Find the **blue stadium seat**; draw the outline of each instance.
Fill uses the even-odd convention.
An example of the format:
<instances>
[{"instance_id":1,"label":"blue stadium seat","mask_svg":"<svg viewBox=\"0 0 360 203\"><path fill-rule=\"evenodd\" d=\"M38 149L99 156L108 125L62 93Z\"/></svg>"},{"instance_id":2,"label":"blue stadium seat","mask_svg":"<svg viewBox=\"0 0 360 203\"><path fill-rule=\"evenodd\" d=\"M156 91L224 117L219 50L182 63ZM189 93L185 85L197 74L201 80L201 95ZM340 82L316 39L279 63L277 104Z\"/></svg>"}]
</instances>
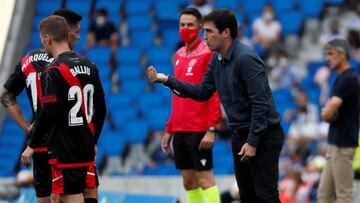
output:
<instances>
[{"instance_id":1,"label":"blue stadium seat","mask_svg":"<svg viewBox=\"0 0 360 203\"><path fill-rule=\"evenodd\" d=\"M67 8L75 11L79 14L83 16L88 16L91 10L91 6L92 0L67 0L66 7Z\"/></svg>"},{"instance_id":2,"label":"blue stadium seat","mask_svg":"<svg viewBox=\"0 0 360 203\"><path fill-rule=\"evenodd\" d=\"M144 120L131 120L133 121L129 121L124 124L126 126L125 129L124 133L126 137L127 141L129 141L130 144L139 144L144 143L145 140L148 135L149 131L149 124Z\"/></svg>"},{"instance_id":3,"label":"blue stadium seat","mask_svg":"<svg viewBox=\"0 0 360 203\"><path fill-rule=\"evenodd\" d=\"M124 151L126 142L124 134L120 131L109 131L111 132L104 133L100 136L99 143L105 155L106 154L108 156L112 156L121 155L123 152Z\"/></svg>"},{"instance_id":4,"label":"blue stadium seat","mask_svg":"<svg viewBox=\"0 0 360 203\"><path fill-rule=\"evenodd\" d=\"M154 92L155 93L150 93L142 95L141 96L138 101L138 105L141 112L145 113L146 111L154 106L158 106L162 104L163 100L162 95L158 93Z\"/></svg>"},{"instance_id":5,"label":"blue stadium seat","mask_svg":"<svg viewBox=\"0 0 360 203\"><path fill-rule=\"evenodd\" d=\"M173 51L175 51L175 47L177 43L181 41L181 39L179 33L179 29L177 28L175 29L168 29L164 31L162 31L162 35L163 43L164 46L173 47Z\"/></svg>"},{"instance_id":6,"label":"blue stadium seat","mask_svg":"<svg viewBox=\"0 0 360 203\"><path fill-rule=\"evenodd\" d=\"M153 65L160 64L168 64L171 62L171 58L173 53L172 49L166 46L157 46L155 47L150 48L152 49L148 49L146 55L147 55L147 59L149 64L155 64Z\"/></svg>"},{"instance_id":7,"label":"blue stadium seat","mask_svg":"<svg viewBox=\"0 0 360 203\"><path fill-rule=\"evenodd\" d=\"M318 18L322 10L324 4L324 0L302 0L298 2L300 8L307 18Z\"/></svg>"},{"instance_id":8,"label":"blue stadium seat","mask_svg":"<svg viewBox=\"0 0 360 203\"><path fill-rule=\"evenodd\" d=\"M237 10L239 10L239 6L241 2L242 1L236 0L227 0L225 1L216 1L215 4L215 8L227 8L233 11L233 12Z\"/></svg>"},{"instance_id":9,"label":"blue stadium seat","mask_svg":"<svg viewBox=\"0 0 360 203\"><path fill-rule=\"evenodd\" d=\"M106 117L105 121L103 126L102 133L106 133L110 131L111 129L112 131L109 119L109 117Z\"/></svg>"},{"instance_id":10,"label":"blue stadium seat","mask_svg":"<svg viewBox=\"0 0 360 203\"><path fill-rule=\"evenodd\" d=\"M107 95L111 93L112 91L112 81L110 80L102 80L101 83L102 81L102 86L105 93L105 95Z\"/></svg>"},{"instance_id":11,"label":"blue stadium seat","mask_svg":"<svg viewBox=\"0 0 360 203\"><path fill-rule=\"evenodd\" d=\"M127 94L131 97L137 97L145 93L146 86L148 82L142 79L129 79L127 80L120 81L121 83L121 88L120 86L121 91Z\"/></svg>"},{"instance_id":12,"label":"blue stadium seat","mask_svg":"<svg viewBox=\"0 0 360 203\"><path fill-rule=\"evenodd\" d=\"M178 18L180 6L180 2L178 1L159 0L155 2L155 9L158 22L159 30L160 31L168 29L174 29L178 28Z\"/></svg>"},{"instance_id":13,"label":"blue stadium seat","mask_svg":"<svg viewBox=\"0 0 360 203\"><path fill-rule=\"evenodd\" d=\"M243 9L246 14L250 14L255 12L257 13L261 13L263 6L268 2L265 0L255 0L257 1L251 0L244 0L243 7Z\"/></svg>"},{"instance_id":14,"label":"blue stadium seat","mask_svg":"<svg viewBox=\"0 0 360 203\"><path fill-rule=\"evenodd\" d=\"M251 26L247 26L246 28L245 26L244 34L246 37L251 38L252 36L252 31L253 31Z\"/></svg>"},{"instance_id":15,"label":"blue stadium seat","mask_svg":"<svg viewBox=\"0 0 360 203\"><path fill-rule=\"evenodd\" d=\"M169 117L171 109L170 106L161 105L159 106L154 106L147 111L142 113L146 114L145 115L145 117L149 123L152 130L163 130L165 127L165 125Z\"/></svg>"},{"instance_id":16,"label":"blue stadium seat","mask_svg":"<svg viewBox=\"0 0 360 203\"><path fill-rule=\"evenodd\" d=\"M130 42L131 46L139 48L139 49L144 50L150 47L154 44L155 34L155 32L150 30L145 30L143 31L138 31L130 33Z\"/></svg>"},{"instance_id":17,"label":"blue stadium seat","mask_svg":"<svg viewBox=\"0 0 360 203\"><path fill-rule=\"evenodd\" d=\"M327 4L336 5L341 5L344 1L345 0L325 0L326 5Z\"/></svg>"},{"instance_id":18,"label":"blue stadium seat","mask_svg":"<svg viewBox=\"0 0 360 203\"><path fill-rule=\"evenodd\" d=\"M229 140L225 140L222 138L216 137L215 143L213 147L213 153L216 154L231 152L231 145Z\"/></svg>"},{"instance_id":19,"label":"blue stadium seat","mask_svg":"<svg viewBox=\"0 0 360 203\"><path fill-rule=\"evenodd\" d=\"M106 9L108 11L109 17L113 15L119 15L120 12L119 12L122 5L122 0L97 0L95 7L97 9Z\"/></svg>"},{"instance_id":20,"label":"blue stadium seat","mask_svg":"<svg viewBox=\"0 0 360 203\"><path fill-rule=\"evenodd\" d=\"M272 0L272 4L278 16L281 12L291 11L295 8L296 4L296 0L285 0L287 1L279 0Z\"/></svg>"},{"instance_id":21,"label":"blue stadium seat","mask_svg":"<svg viewBox=\"0 0 360 203\"><path fill-rule=\"evenodd\" d=\"M130 65L120 66L118 68L118 73L119 79L120 81L133 78L138 79L140 79L143 74L144 74L145 68L142 67L142 66L135 64L134 65Z\"/></svg>"},{"instance_id":22,"label":"blue stadium seat","mask_svg":"<svg viewBox=\"0 0 360 203\"><path fill-rule=\"evenodd\" d=\"M286 102L280 101L282 102L275 101L277 109L277 110L279 113L281 117L283 117L285 112L288 110L296 110L297 108L296 104L293 102Z\"/></svg>"},{"instance_id":23,"label":"blue stadium seat","mask_svg":"<svg viewBox=\"0 0 360 203\"><path fill-rule=\"evenodd\" d=\"M1 133L3 134L12 135L16 136L14 135L20 135L24 134L24 131L13 121L9 119L5 119L7 120L3 123L1 130L2 128Z\"/></svg>"},{"instance_id":24,"label":"blue stadium seat","mask_svg":"<svg viewBox=\"0 0 360 203\"><path fill-rule=\"evenodd\" d=\"M180 2L176 0L171 1L165 0L157 0L156 2L155 0L155 5L154 5L156 13L161 16L162 14L160 13L169 11L171 12L175 12L175 14L179 11L180 7Z\"/></svg>"},{"instance_id":25,"label":"blue stadium seat","mask_svg":"<svg viewBox=\"0 0 360 203\"><path fill-rule=\"evenodd\" d=\"M248 28L249 27L251 28L257 18L261 17L262 16L262 12L260 11L255 11L251 13L248 13L246 14L246 18L249 24Z\"/></svg>"},{"instance_id":26,"label":"blue stadium seat","mask_svg":"<svg viewBox=\"0 0 360 203\"><path fill-rule=\"evenodd\" d=\"M108 63L110 59L111 55L111 48L107 46L95 46L88 49L86 55L91 61L98 63Z\"/></svg>"},{"instance_id":27,"label":"blue stadium seat","mask_svg":"<svg viewBox=\"0 0 360 203\"><path fill-rule=\"evenodd\" d=\"M24 133L10 134L6 132L5 132L0 135L0 146L5 147L22 148L25 143L26 139L26 135ZM5 127L6 129L6 126Z\"/></svg>"},{"instance_id":28,"label":"blue stadium seat","mask_svg":"<svg viewBox=\"0 0 360 203\"><path fill-rule=\"evenodd\" d=\"M48 16L46 15L38 15L34 16L34 17L32 21L33 25L33 31L39 31L39 26L42 20L46 17Z\"/></svg>"},{"instance_id":29,"label":"blue stadium seat","mask_svg":"<svg viewBox=\"0 0 360 203\"><path fill-rule=\"evenodd\" d=\"M101 81L110 80L111 67L109 63L104 63L94 62L96 65L99 71L99 76Z\"/></svg>"},{"instance_id":30,"label":"blue stadium seat","mask_svg":"<svg viewBox=\"0 0 360 203\"><path fill-rule=\"evenodd\" d=\"M214 165L214 173L218 175L221 175L232 174L233 170L233 159L231 149L228 148L226 151L222 151L221 153L217 153L221 156L215 156L213 157ZM215 146L219 143L215 143L214 146ZM214 154L216 153L214 152L213 152Z\"/></svg>"},{"instance_id":31,"label":"blue stadium seat","mask_svg":"<svg viewBox=\"0 0 360 203\"><path fill-rule=\"evenodd\" d=\"M120 23L122 20L121 16L117 13L115 14L111 14L108 16L108 20L113 23L116 29L117 31L120 25ZM120 32L119 35L121 34Z\"/></svg>"},{"instance_id":32,"label":"blue stadium seat","mask_svg":"<svg viewBox=\"0 0 360 203\"><path fill-rule=\"evenodd\" d=\"M155 84L153 85L154 89L157 94L161 95L164 100L165 103L166 101L166 104L170 106L171 105L172 91L168 88L163 85ZM164 73L166 73L165 71Z\"/></svg>"},{"instance_id":33,"label":"blue stadium seat","mask_svg":"<svg viewBox=\"0 0 360 203\"><path fill-rule=\"evenodd\" d=\"M141 14L143 15L135 15L129 16L127 20L128 24L129 33L131 33L135 31L144 31L151 30L152 23L152 19L150 15L146 14Z\"/></svg>"},{"instance_id":34,"label":"blue stadium seat","mask_svg":"<svg viewBox=\"0 0 360 203\"><path fill-rule=\"evenodd\" d=\"M278 103L288 103L293 101L293 96L290 90L286 88L281 88L283 89L277 89L272 92L273 94L274 100Z\"/></svg>"},{"instance_id":35,"label":"blue stadium seat","mask_svg":"<svg viewBox=\"0 0 360 203\"><path fill-rule=\"evenodd\" d=\"M40 34L39 31L36 30L32 32L31 38L31 42L30 42L32 46L40 48L41 46L42 48L42 43L40 38Z\"/></svg>"},{"instance_id":36,"label":"blue stadium seat","mask_svg":"<svg viewBox=\"0 0 360 203\"><path fill-rule=\"evenodd\" d=\"M138 111L136 108L129 106L128 106L124 108L113 108L109 113L116 128L116 129L121 130L125 128L125 124L128 120L132 120L137 118L138 116Z\"/></svg>"},{"instance_id":37,"label":"blue stadium seat","mask_svg":"<svg viewBox=\"0 0 360 203\"><path fill-rule=\"evenodd\" d=\"M307 74L311 77L313 77L318 69L323 66L327 66L327 65L326 61L311 61L307 63L307 69L308 73Z\"/></svg>"},{"instance_id":38,"label":"blue stadium seat","mask_svg":"<svg viewBox=\"0 0 360 203\"><path fill-rule=\"evenodd\" d=\"M179 171L177 171L174 164L172 163L168 164L170 163L163 163L165 164L160 164L158 167L158 175L179 175Z\"/></svg>"},{"instance_id":39,"label":"blue stadium seat","mask_svg":"<svg viewBox=\"0 0 360 203\"><path fill-rule=\"evenodd\" d=\"M54 0L50 1L46 0L38 0L36 3L36 14L39 15L48 16L52 14L52 12L60 8L61 8L62 4L62 0Z\"/></svg>"},{"instance_id":40,"label":"blue stadium seat","mask_svg":"<svg viewBox=\"0 0 360 203\"><path fill-rule=\"evenodd\" d=\"M135 47L119 47L116 54L116 58L120 65L121 66L124 64L140 64L141 54L142 54L140 49Z\"/></svg>"},{"instance_id":41,"label":"blue stadium seat","mask_svg":"<svg viewBox=\"0 0 360 203\"><path fill-rule=\"evenodd\" d=\"M131 1L127 1L125 5L125 11L128 16L139 14L142 14L147 13L150 11L152 4L152 2L151 1L135 0L129 0Z\"/></svg>"},{"instance_id":42,"label":"blue stadium seat","mask_svg":"<svg viewBox=\"0 0 360 203\"><path fill-rule=\"evenodd\" d=\"M87 28L85 29L81 29L80 27L80 33L79 31L80 39L78 41L77 40L73 49L75 51L81 54L85 54L84 52L84 48L86 43L87 33Z\"/></svg>"},{"instance_id":43,"label":"blue stadium seat","mask_svg":"<svg viewBox=\"0 0 360 203\"><path fill-rule=\"evenodd\" d=\"M284 12L280 14L279 19L281 23L282 27L282 33L281 31L282 36L292 35L296 35L300 34L300 32L304 19L303 13L296 11L292 11L288 12Z\"/></svg>"},{"instance_id":44,"label":"blue stadium seat","mask_svg":"<svg viewBox=\"0 0 360 203\"><path fill-rule=\"evenodd\" d=\"M173 74L174 67L173 64L169 63L163 63L155 64L157 63L153 64L149 63L149 64L154 66L158 72L160 72L166 74Z\"/></svg>"},{"instance_id":45,"label":"blue stadium seat","mask_svg":"<svg viewBox=\"0 0 360 203\"><path fill-rule=\"evenodd\" d=\"M3 176L11 176L15 175L15 170L14 172L15 167L19 160L20 152L21 154L22 146L16 146L18 147L12 146L1 146L0 149L0 177Z\"/></svg>"},{"instance_id":46,"label":"blue stadium seat","mask_svg":"<svg viewBox=\"0 0 360 203\"><path fill-rule=\"evenodd\" d=\"M125 108L132 105L132 98L125 94L119 93L115 94L113 94L108 96L108 100L107 104L109 109L111 110L116 108L120 106L121 107Z\"/></svg>"},{"instance_id":47,"label":"blue stadium seat","mask_svg":"<svg viewBox=\"0 0 360 203\"><path fill-rule=\"evenodd\" d=\"M234 12L234 13L238 23L238 27L240 25L244 26L244 20L245 22L244 18L244 14L241 12L238 11Z\"/></svg>"},{"instance_id":48,"label":"blue stadium seat","mask_svg":"<svg viewBox=\"0 0 360 203\"><path fill-rule=\"evenodd\" d=\"M89 17L85 16L83 16L81 21L80 22L80 32L85 32L86 34L84 35L82 35L80 36L86 38L87 32L89 28L91 20Z\"/></svg>"}]
</instances>

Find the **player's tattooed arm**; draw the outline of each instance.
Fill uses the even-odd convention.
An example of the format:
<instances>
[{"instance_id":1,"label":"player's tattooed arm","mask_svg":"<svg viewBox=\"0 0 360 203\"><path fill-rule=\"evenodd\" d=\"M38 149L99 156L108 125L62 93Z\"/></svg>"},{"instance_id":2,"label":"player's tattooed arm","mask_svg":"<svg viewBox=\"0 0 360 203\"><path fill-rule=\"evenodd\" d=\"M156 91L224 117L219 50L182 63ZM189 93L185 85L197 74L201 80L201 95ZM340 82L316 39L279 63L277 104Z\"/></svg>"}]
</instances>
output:
<instances>
[{"instance_id":1,"label":"player's tattooed arm","mask_svg":"<svg viewBox=\"0 0 360 203\"><path fill-rule=\"evenodd\" d=\"M11 92L5 88L4 87L0 95L0 103L6 108L13 105L17 104L16 96Z\"/></svg>"}]
</instances>

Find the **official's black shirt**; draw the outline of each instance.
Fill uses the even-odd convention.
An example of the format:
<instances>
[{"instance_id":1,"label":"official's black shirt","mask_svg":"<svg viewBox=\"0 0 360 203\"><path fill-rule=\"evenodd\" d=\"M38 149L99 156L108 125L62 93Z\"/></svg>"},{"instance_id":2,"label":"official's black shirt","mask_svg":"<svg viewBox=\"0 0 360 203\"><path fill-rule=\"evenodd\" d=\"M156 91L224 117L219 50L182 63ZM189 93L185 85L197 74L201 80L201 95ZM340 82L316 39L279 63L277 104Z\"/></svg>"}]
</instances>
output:
<instances>
[{"instance_id":1,"label":"official's black shirt","mask_svg":"<svg viewBox=\"0 0 360 203\"><path fill-rule=\"evenodd\" d=\"M4 89L5 88L16 96L20 95L20 94L26 87L26 92L28 97L33 114L33 119L40 112L42 105L42 92L40 78L43 71L49 63L53 62L54 59L48 56L48 55L44 49L37 49L32 51L22 58L22 59L16 66L13 72L9 77L4 85ZM44 135L42 139L40 139L36 146L41 148L46 146L46 136Z\"/></svg>"},{"instance_id":2,"label":"official's black shirt","mask_svg":"<svg viewBox=\"0 0 360 203\"><path fill-rule=\"evenodd\" d=\"M339 114L337 118L330 123L330 128L329 130L328 143L336 145L340 147L354 147L358 146L359 115L360 109L360 89L359 82L358 78L354 69L348 69L336 78L333 89L332 88L331 96L336 96L341 98L343 102L339 109Z\"/></svg>"},{"instance_id":3,"label":"official's black shirt","mask_svg":"<svg viewBox=\"0 0 360 203\"><path fill-rule=\"evenodd\" d=\"M43 73L42 81L43 95L43 108L40 114L36 119L31 141L30 147L37 143L38 135L46 131L49 135L48 142L48 148L50 163L57 163L59 167L75 167L91 165L94 160L94 145L96 144L104 123L106 111L103 89L99 77L97 67L87 59L71 51L60 54L54 61Z\"/></svg>"},{"instance_id":4,"label":"official's black shirt","mask_svg":"<svg viewBox=\"0 0 360 203\"><path fill-rule=\"evenodd\" d=\"M207 100L217 90L229 120L230 127L235 130L249 128L249 134L247 140L248 143L254 146L257 146L261 132L267 129L268 126L279 123L280 119L279 113L277 112L271 90L269 85L264 63L261 59L252 49L235 39L223 58L217 51L213 56L206 73L201 84L197 85L188 84L180 81L170 76L165 85L174 90L174 93L180 96L189 97L200 101Z\"/></svg>"}]
</instances>

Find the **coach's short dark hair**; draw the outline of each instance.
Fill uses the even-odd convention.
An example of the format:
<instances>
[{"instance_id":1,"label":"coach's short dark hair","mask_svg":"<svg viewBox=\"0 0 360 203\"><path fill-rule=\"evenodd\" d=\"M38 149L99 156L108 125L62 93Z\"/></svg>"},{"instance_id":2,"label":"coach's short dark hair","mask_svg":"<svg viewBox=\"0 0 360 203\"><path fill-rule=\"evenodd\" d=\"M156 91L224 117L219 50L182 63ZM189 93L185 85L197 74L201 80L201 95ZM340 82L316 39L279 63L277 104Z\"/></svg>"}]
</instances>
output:
<instances>
[{"instance_id":1,"label":"coach's short dark hair","mask_svg":"<svg viewBox=\"0 0 360 203\"><path fill-rule=\"evenodd\" d=\"M41 21L40 26L40 31L42 34L46 34L51 36L56 42L67 41L68 39L68 29L69 31L68 25L66 22L65 18L60 16L54 15L52 15L48 17Z\"/></svg>"},{"instance_id":2,"label":"coach's short dark hair","mask_svg":"<svg viewBox=\"0 0 360 203\"><path fill-rule=\"evenodd\" d=\"M188 7L181 11L180 16L180 17L185 14L191 15L195 16L198 22L201 22L202 20L202 16L198 9L197 9L193 7Z\"/></svg>"},{"instance_id":3,"label":"coach's short dark hair","mask_svg":"<svg viewBox=\"0 0 360 203\"><path fill-rule=\"evenodd\" d=\"M224 31L227 27L230 31L231 36L234 40L237 36L237 21L235 15L228 9L217 9L219 10L215 10L210 13L203 18L203 23L208 22L213 22L216 27L220 32L220 33Z\"/></svg>"},{"instance_id":4,"label":"coach's short dark hair","mask_svg":"<svg viewBox=\"0 0 360 203\"><path fill-rule=\"evenodd\" d=\"M66 21L69 26L75 25L81 21L82 20L82 16L71 10L67 9L61 9L54 11L53 14L54 15L60 16L65 18Z\"/></svg>"}]
</instances>

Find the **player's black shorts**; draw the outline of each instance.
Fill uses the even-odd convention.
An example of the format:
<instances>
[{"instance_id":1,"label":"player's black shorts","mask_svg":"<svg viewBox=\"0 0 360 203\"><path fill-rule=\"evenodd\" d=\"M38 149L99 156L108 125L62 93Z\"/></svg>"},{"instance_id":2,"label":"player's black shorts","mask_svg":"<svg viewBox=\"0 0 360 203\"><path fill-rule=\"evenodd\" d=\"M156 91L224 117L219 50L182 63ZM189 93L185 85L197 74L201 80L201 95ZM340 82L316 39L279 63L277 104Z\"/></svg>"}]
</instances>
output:
<instances>
[{"instance_id":1,"label":"player's black shorts","mask_svg":"<svg viewBox=\"0 0 360 203\"><path fill-rule=\"evenodd\" d=\"M202 139L206 132L187 133L189 132L183 133L178 132L174 133L173 140L174 155L175 163L176 168L181 170L184 169L193 169L197 171L204 171L213 169L213 164L212 149L199 151L198 147Z\"/></svg>"},{"instance_id":2,"label":"player's black shorts","mask_svg":"<svg viewBox=\"0 0 360 203\"><path fill-rule=\"evenodd\" d=\"M35 152L32 157L33 159L33 167L34 185L36 193L36 196L40 198L43 197L47 197L51 195L52 177L51 172L51 168L48 162L48 155L47 151L43 151L45 152Z\"/></svg>"},{"instance_id":3,"label":"player's black shorts","mask_svg":"<svg viewBox=\"0 0 360 203\"><path fill-rule=\"evenodd\" d=\"M97 187L99 184L97 174L94 166L87 167L65 168L58 168L56 164L52 165L51 164L52 180L52 194L78 194L82 193L85 188L91 189Z\"/></svg>"}]
</instances>

